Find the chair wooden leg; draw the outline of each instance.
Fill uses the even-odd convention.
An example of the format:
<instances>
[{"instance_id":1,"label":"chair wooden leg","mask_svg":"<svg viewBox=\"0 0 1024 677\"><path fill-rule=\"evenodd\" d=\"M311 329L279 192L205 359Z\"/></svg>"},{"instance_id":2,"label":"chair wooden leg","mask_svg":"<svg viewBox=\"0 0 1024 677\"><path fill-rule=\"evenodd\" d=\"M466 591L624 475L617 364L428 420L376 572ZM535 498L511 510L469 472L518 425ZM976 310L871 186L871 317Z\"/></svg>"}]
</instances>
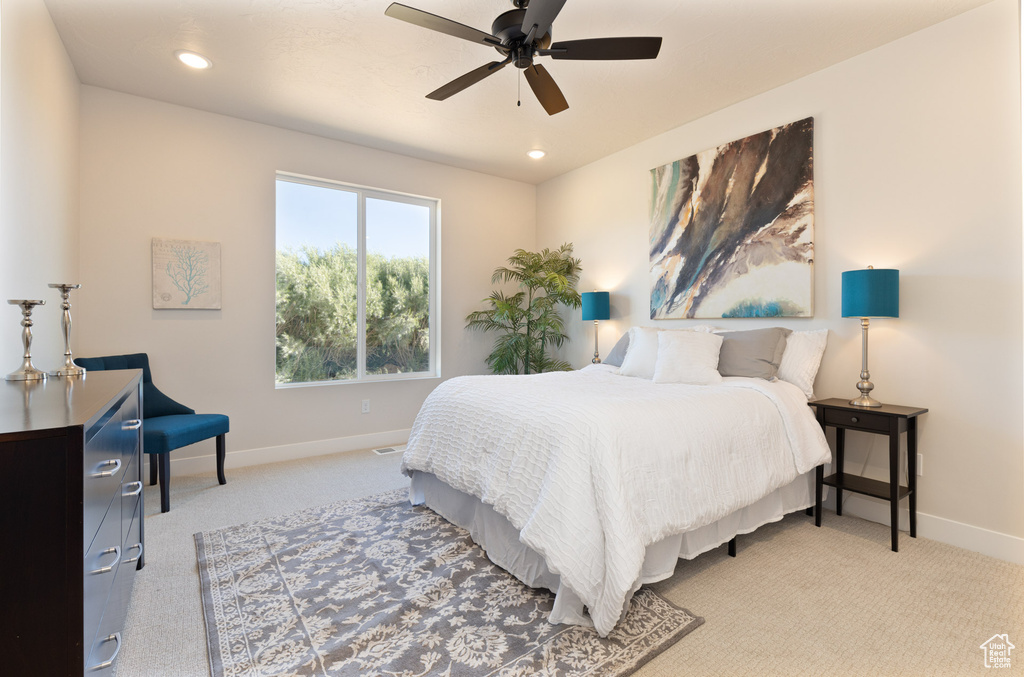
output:
<instances>
[{"instance_id":1,"label":"chair wooden leg","mask_svg":"<svg viewBox=\"0 0 1024 677\"><path fill-rule=\"evenodd\" d=\"M157 459L152 456L154 455L149 455L149 466L150 472L149 485L152 486L157 484L158 474L158 466Z\"/></svg>"},{"instance_id":2,"label":"chair wooden leg","mask_svg":"<svg viewBox=\"0 0 1024 677\"><path fill-rule=\"evenodd\" d=\"M226 453L225 434L217 435L216 442L217 473L219 484L223 485L226 484L226 480L224 472L224 468Z\"/></svg>"},{"instance_id":3,"label":"chair wooden leg","mask_svg":"<svg viewBox=\"0 0 1024 677\"><path fill-rule=\"evenodd\" d=\"M169 496L169 479L170 475L169 456L169 451L161 454L156 454L160 466L159 471L160 498L161 502L161 513L169 512L170 507Z\"/></svg>"}]
</instances>

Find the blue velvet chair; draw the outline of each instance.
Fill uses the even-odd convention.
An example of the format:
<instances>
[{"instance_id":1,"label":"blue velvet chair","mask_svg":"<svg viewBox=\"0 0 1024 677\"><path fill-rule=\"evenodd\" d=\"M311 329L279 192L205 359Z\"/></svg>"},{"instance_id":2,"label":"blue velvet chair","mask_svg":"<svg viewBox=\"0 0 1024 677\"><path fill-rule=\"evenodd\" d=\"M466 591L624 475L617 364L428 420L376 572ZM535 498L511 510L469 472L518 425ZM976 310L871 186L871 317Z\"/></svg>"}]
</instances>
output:
<instances>
[{"instance_id":1,"label":"blue velvet chair","mask_svg":"<svg viewBox=\"0 0 1024 677\"><path fill-rule=\"evenodd\" d=\"M128 369L141 369L143 373L143 448L145 453L155 455L150 462L150 485L156 484L159 478L161 501L161 512L167 513L170 508L169 493L170 465L169 456L170 451L216 436L217 477L220 484L227 484L224 472L225 454L225 436L229 429L229 417L219 414L196 414L194 410L175 401L163 393L153 384L147 354L137 353L124 355L90 358L75 358L75 363L89 371Z\"/></svg>"}]
</instances>

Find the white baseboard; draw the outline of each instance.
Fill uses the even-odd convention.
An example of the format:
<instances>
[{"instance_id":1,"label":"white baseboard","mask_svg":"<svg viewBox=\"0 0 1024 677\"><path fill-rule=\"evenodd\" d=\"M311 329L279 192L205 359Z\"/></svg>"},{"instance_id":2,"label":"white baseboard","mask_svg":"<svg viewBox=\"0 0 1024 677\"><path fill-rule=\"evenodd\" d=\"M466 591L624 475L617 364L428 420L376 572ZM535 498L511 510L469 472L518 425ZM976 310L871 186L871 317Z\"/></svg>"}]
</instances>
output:
<instances>
[{"instance_id":1,"label":"white baseboard","mask_svg":"<svg viewBox=\"0 0 1024 677\"><path fill-rule=\"evenodd\" d=\"M301 443L236 451L229 450L226 455L225 466L225 474L229 475L231 469L236 468L360 450L366 450L378 447L399 445L407 442L411 429L397 430ZM171 456L171 477L178 475L216 474L216 459L215 454L193 457L175 458L172 451ZM148 478L148 467L143 470ZM230 445L230 435L227 439Z\"/></svg>"},{"instance_id":2,"label":"white baseboard","mask_svg":"<svg viewBox=\"0 0 1024 677\"><path fill-rule=\"evenodd\" d=\"M923 513L919 510L917 514L917 536L927 538L1017 564L1024 564L1024 538L1017 537ZM844 498L843 513L889 526L891 522L889 502L869 498L854 494L845 494ZM909 511L904 500L899 511L899 527L903 532L900 538L909 537L906 533L909 529ZM835 503L834 492L830 490L826 506L834 509Z\"/></svg>"}]
</instances>

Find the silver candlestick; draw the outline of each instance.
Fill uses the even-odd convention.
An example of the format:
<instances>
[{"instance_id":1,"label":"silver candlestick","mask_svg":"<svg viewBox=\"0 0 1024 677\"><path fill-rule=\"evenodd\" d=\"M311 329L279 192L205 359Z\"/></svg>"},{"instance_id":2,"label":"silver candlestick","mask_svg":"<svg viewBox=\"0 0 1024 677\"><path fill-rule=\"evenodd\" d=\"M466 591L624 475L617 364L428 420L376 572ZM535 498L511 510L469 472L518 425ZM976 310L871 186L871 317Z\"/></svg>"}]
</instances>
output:
<instances>
[{"instance_id":1,"label":"silver candlestick","mask_svg":"<svg viewBox=\"0 0 1024 677\"><path fill-rule=\"evenodd\" d=\"M23 317L21 324L23 328L22 335L24 350L22 365L20 369L7 375L5 380L14 381L29 381L44 380L47 376L46 372L36 369L31 363L31 347L32 335L31 328L33 324L31 317L33 306L44 305L46 301L40 300L23 300L9 299L8 304L21 306Z\"/></svg>"},{"instance_id":2,"label":"silver candlestick","mask_svg":"<svg viewBox=\"0 0 1024 677\"><path fill-rule=\"evenodd\" d=\"M58 370L50 372L51 376L64 377L80 376L86 373L85 368L76 365L73 360L71 346L71 329L72 323L69 298L70 291L81 288L81 284L51 283L48 287L60 290L62 297L62 303L63 315L61 323L65 346L64 359L64 366Z\"/></svg>"}]
</instances>

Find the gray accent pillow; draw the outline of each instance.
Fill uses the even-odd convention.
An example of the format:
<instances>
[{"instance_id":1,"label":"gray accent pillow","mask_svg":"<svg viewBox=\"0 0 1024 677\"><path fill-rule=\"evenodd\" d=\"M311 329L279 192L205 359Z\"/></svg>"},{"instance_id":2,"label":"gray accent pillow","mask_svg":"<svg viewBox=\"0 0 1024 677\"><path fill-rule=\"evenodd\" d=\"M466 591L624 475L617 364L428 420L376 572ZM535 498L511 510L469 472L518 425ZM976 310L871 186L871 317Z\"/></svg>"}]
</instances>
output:
<instances>
[{"instance_id":1,"label":"gray accent pillow","mask_svg":"<svg viewBox=\"0 0 1024 677\"><path fill-rule=\"evenodd\" d=\"M610 366L621 367L623 361L629 344L629 333L627 330L603 360L602 363Z\"/></svg>"},{"instance_id":2,"label":"gray accent pillow","mask_svg":"<svg viewBox=\"0 0 1024 677\"><path fill-rule=\"evenodd\" d=\"M723 376L735 376L761 378L769 381L776 377L785 350L787 339L792 330L784 328L774 327L770 328L743 331L721 332L723 338L718 367L719 373Z\"/></svg>"}]
</instances>

